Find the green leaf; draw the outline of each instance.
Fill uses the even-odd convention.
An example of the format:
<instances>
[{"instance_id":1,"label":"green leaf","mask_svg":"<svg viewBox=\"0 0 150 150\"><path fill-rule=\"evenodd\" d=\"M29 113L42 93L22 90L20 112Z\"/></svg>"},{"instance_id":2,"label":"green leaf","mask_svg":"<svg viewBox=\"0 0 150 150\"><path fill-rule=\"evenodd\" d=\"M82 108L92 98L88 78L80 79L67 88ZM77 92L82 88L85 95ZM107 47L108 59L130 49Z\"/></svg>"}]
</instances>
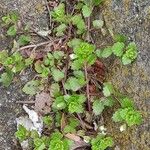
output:
<instances>
[{"instance_id":1,"label":"green leaf","mask_svg":"<svg viewBox=\"0 0 150 150\"><path fill-rule=\"evenodd\" d=\"M58 131L54 132L53 132L51 136L52 141L53 140L57 140L63 138L63 135Z\"/></svg>"},{"instance_id":2,"label":"green leaf","mask_svg":"<svg viewBox=\"0 0 150 150\"><path fill-rule=\"evenodd\" d=\"M104 49L101 54L102 58L108 58L112 53L112 48L110 47L108 47Z\"/></svg>"},{"instance_id":3,"label":"green leaf","mask_svg":"<svg viewBox=\"0 0 150 150\"><path fill-rule=\"evenodd\" d=\"M60 96L60 87L58 83L53 83L50 87L50 93L51 97L56 97Z\"/></svg>"},{"instance_id":4,"label":"green leaf","mask_svg":"<svg viewBox=\"0 0 150 150\"><path fill-rule=\"evenodd\" d=\"M53 55L55 59L60 60L64 57L64 52L62 51L54 51Z\"/></svg>"},{"instance_id":5,"label":"green leaf","mask_svg":"<svg viewBox=\"0 0 150 150\"><path fill-rule=\"evenodd\" d=\"M64 78L64 72L61 71L57 69L53 69L51 70L52 72L53 79L57 82L60 81Z\"/></svg>"},{"instance_id":6,"label":"green leaf","mask_svg":"<svg viewBox=\"0 0 150 150\"><path fill-rule=\"evenodd\" d=\"M37 73L42 73L42 69L43 71L42 66L42 62L40 60L36 61L36 63L34 65L35 69Z\"/></svg>"},{"instance_id":7,"label":"green leaf","mask_svg":"<svg viewBox=\"0 0 150 150\"><path fill-rule=\"evenodd\" d=\"M104 109L104 105L102 101L98 100L95 100L93 104L93 108L92 106L94 114L96 115L100 115Z\"/></svg>"},{"instance_id":8,"label":"green leaf","mask_svg":"<svg viewBox=\"0 0 150 150\"><path fill-rule=\"evenodd\" d=\"M34 146L35 146L34 150L43 150L47 147L46 146L44 142L43 139L39 138L35 138L37 139L34 139Z\"/></svg>"},{"instance_id":9,"label":"green leaf","mask_svg":"<svg viewBox=\"0 0 150 150\"><path fill-rule=\"evenodd\" d=\"M23 88L24 89L22 89L24 93L25 91L25 93L33 96L34 95L38 92L40 91L40 86L39 88L40 84L40 81L38 80L32 80L28 82L27 82Z\"/></svg>"},{"instance_id":10,"label":"green leaf","mask_svg":"<svg viewBox=\"0 0 150 150\"><path fill-rule=\"evenodd\" d=\"M52 124L53 118L50 116L44 116L43 119L44 124L48 126L50 126Z\"/></svg>"},{"instance_id":11,"label":"green leaf","mask_svg":"<svg viewBox=\"0 0 150 150\"><path fill-rule=\"evenodd\" d=\"M21 71L25 68L25 64L24 61L19 61L21 62L16 62L13 68L12 67L12 72L16 73Z\"/></svg>"},{"instance_id":12,"label":"green leaf","mask_svg":"<svg viewBox=\"0 0 150 150\"><path fill-rule=\"evenodd\" d=\"M80 103L80 104L85 102L86 100L86 99L85 95L81 94L80 95L76 94L72 95L69 95L65 96L65 101L69 104L71 102L76 102Z\"/></svg>"},{"instance_id":13,"label":"green leaf","mask_svg":"<svg viewBox=\"0 0 150 150\"><path fill-rule=\"evenodd\" d=\"M92 0L93 5L96 6L100 5L104 0Z\"/></svg>"},{"instance_id":14,"label":"green leaf","mask_svg":"<svg viewBox=\"0 0 150 150\"><path fill-rule=\"evenodd\" d=\"M142 116L141 115L138 111L134 110L134 108L130 107L126 108L123 108L116 111L112 118L113 118L113 121L118 122L123 122L123 121L127 123L129 127L130 126L137 125L141 124L142 120Z\"/></svg>"},{"instance_id":15,"label":"green leaf","mask_svg":"<svg viewBox=\"0 0 150 150\"><path fill-rule=\"evenodd\" d=\"M37 131L35 130L31 130L30 135L31 138L36 139L34 138L39 138L39 135Z\"/></svg>"},{"instance_id":16,"label":"green leaf","mask_svg":"<svg viewBox=\"0 0 150 150\"><path fill-rule=\"evenodd\" d=\"M55 7L53 11L51 13L52 19L55 21L62 23L68 24L70 20L69 16L65 15L65 4L64 3L60 3L57 7Z\"/></svg>"},{"instance_id":17,"label":"green leaf","mask_svg":"<svg viewBox=\"0 0 150 150\"><path fill-rule=\"evenodd\" d=\"M123 117L122 119L120 112L121 114L122 109L118 109L113 115L112 118L114 122L122 122L123 121Z\"/></svg>"},{"instance_id":18,"label":"green leaf","mask_svg":"<svg viewBox=\"0 0 150 150\"><path fill-rule=\"evenodd\" d=\"M112 94L113 94L114 90L112 84L108 82L106 82L104 83L103 92L104 96L108 97L109 96Z\"/></svg>"},{"instance_id":19,"label":"green leaf","mask_svg":"<svg viewBox=\"0 0 150 150\"><path fill-rule=\"evenodd\" d=\"M18 128L17 133L16 131L15 135L21 142L27 139L29 135L29 131L27 131L25 127L21 125L19 125Z\"/></svg>"},{"instance_id":20,"label":"green leaf","mask_svg":"<svg viewBox=\"0 0 150 150\"><path fill-rule=\"evenodd\" d=\"M72 60L71 69L74 70L78 70L82 68L83 64L83 62L81 60L77 59L73 61Z\"/></svg>"},{"instance_id":21,"label":"green leaf","mask_svg":"<svg viewBox=\"0 0 150 150\"><path fill-rule=\"evenodd\" d=\"M67 95L65 96L65 100L67 104L68 108L68 111L71 113L83 113L83 109L84 111L83 106L84 101L85 103L86 97L83 95L79 95L75 94L73 95Z\"/></svg>"},{"instance_id":22,"label":"green leaf","mask_svg":"<svg viewBox=\"0 0 150 150\"><path fill-rule=\"evenodd\" d=\"M133 100L127 97L123 99L119 102L121 102L121 106L122 108L133 107L134 109L134 105Z\"/></svg>"},{"instance_id":23,"label":"green leaf","mask_svg":"<svg viewBox=\"0 0 150 150\"><path fill-rule=\"evenodd\" d=\"M125 118L126 123L127 121L128 126L139 125L140 125L142 121L142 117L140 113L138 111L129 109L129 110L126 115Z\"/></svg>"},{"instance_id":24,"label":"green leaf","mask_svg":"<svg viewBox=\"0 0 150 150\"><path fill-rule=\"evenodd\" d=\"M4 51L0 51L0 64L4 64L4 63L8 56L8 54L6 50L2 50Z\"/></svg>"},{"instance_id":25,"label":"green leaf","mask_svg":"<svg viewBox=\"0 0 150 150\"><path fill-rule=\"evenodd\" d=\"M7 35L11 36L15 36L17 32L16 26L14 25L10 27L9 28L7 31Z\"/></svg>"},{"instance_id":26,"label":"green leaf","mask_svg":"<svg viewBox=\"0 0 150 150\"><path fill-rule=\"evenodd\" d=\"M12 23L16 23L19 19L19 14L16 12L12 12L10 15L10 16Z\"/></svg>"},{"instance_id":27,"label":"green leaf","mask_svg":"<svg viewBox=\"0 0 150 150\"><path fill-rule=\"evenodd\" d=\"M72 40L68 42L68 46L72 48L74 48L82 42L82 40L80 39L75 38L73 39Z\"/></svg>"},{"instance_id":28,"label":"green leaf","mask_svg":"<svg viewBox=\"0 0 150 150\"><path fill-rule=\"evenodd\" d=\"M77 119L71 118L69 120L69 124L65 126L64 131L66 133L75 133L76 132L76 128L79 124L79 121Z\"/></svg>"},{"instance_id":29,"label":"green leaf","mask_svg":"<svg viewBox=\"0 0 150 150\"><path fill-rule=\"evenodd\" d=\"M91 44L87 42L81 42L80 44L76 46L73 50L75 54L80 58L78 59L83 59L85 62L92 53L93 55L93 53L95 49L95 45Z\"/></svg>"},{"instance_id":30,"label":"green leaf","mask_svg":"<svg viewBox=\"0 0 150 150\"><path fill-rule=\"evenodd\" d=\"M60 110L67 108L65 107L67 106L63 96L58 96L60 97L57 97L53 103L52 107L55 109Z\"/></svg>"},{"instance_id":31,"label":"green leaf","mask_svg":"<svg viewBox=\"0 0 150 150\"><path fill-rule=\"evenodd\" d=\"M97 49L95 53L96 53L97 57L102 58L102 51L103 53L102 49Z\"/></svg>"},{"instance_id":32,"label":"green leaf","mask_svg":"<svg viewBox=\"0 0 150 150\"><path fill-rule=\"evenodd\" d=\"M64 139L63 140L63 135L59 132L58 131L54 132L51 136L51 138L49 148L48 150L69 150L69 145L68 140Z\"/></svg>"},{"instance_id":33,"label":"green leaf","mask_svg":"<svg viewBox=\"0 0 150 150\"><path fill-rule=\"evenodd\" d=\"M112 97L107 97L103 102L104 106L111 107L114 105L114 101Z\"/></svg>"},{"instance_id":34,"label":"green leaf","mask_svg":"<svg viewBox=\"0 0 150 150\"><path fill-rule=\"evenodd\" d=\"M12 21L10 17L10 14L7 15L2 17L2 21L7 25L9 25L11 22Z\"/></svg>"},{"instance_id":35,"label":"green leaf","mask_svg":"<svg viewBox=\"0 0 150 150\"><path fill-rule=\"evenodd\" d=\"M44 78L48 77L48 76L50 72L49 67L45 67L42 63L42 67L41 65L42 69L41 77L45 77Z\"/></svg>"},{"instance_id":36,"label":"green leaf","mask_svg":"<svg viewBox=\"0 0 150 150\"><path fill-rule=\"evenodd\" d=\"M79 123L80 124L78 120L73 118L70 118L69 120L70 126L73 126L71 127L76 128L78 125L79 127Z\"/></svg>"},{"instance_id":37,"label":"green leaf","mask_svg":"<svg viewBox=\"0 0 150 150\"><path fill-rule=\"evenodd\" d=\"M129 58L125 55L123 55L122 60L123 65L127 65L131 63L132 62L130 58Z\"/></svg>"},{"instance_id":38,"label":"green leaf","mask_svg":"<svg viewBox=\"0 0 150 150\"><path fill-rule=\"evenodd\" d=\"M31 37L29 36L23 35L22 34L19 38L18 42L20 46L22 46L26 45L31 41Z\"/></svg>"},{"instance_id":39,"label":"green leaf","mask_svg":"<svg viewBox=\"0 0 150 150\"><path fill-rule=\"evenodd\" d=\"M66 31L67 27L65 24L63 24L59 25L56 29L56 36L61 37L59 36L63 36L65 31Z\"/></svg>"},{"instance_id":40,"label":"green leaf","mask_svg":"<svg viewBox=\"0 0 150 150\"><path fill-rule=\"evenodd\" d=\"M70 102L68 107L68 111L71 113L83 113L83 106L76 102Z\"/></svg>"},{"instance_id":41,"label":"green leaf","mask_svg":"<svg viewBox=\"0 0 150 150\"><path fill-rule=\"evenodd\" d=\"M73 126L66 125L63 131L65 132L63 133L75 133L76 132L75 128L71 127Z\"/></svg>"},{"instance_id":42,"label":"green leaf","mask_svg":"<svg viewBox=\"0 0 150 150\"><path fill-rule=\"evenodd\" d=\"M125 46L125 44L121 42L119 42L115 43L112 47L112 50L114 54L115 55L119 57L121 57L123 54L123 50Z\"/></svg>"},{"instance_id":43,"label":"green leaf","mask_svg":"<svg viewBox=\"0 0 150 150\"><path fill-rule=\"evenodd\" d=\"M33 59L32 58L28 58L26 59L25 60L25 66L29 66L33 64Z\"/></svg>"},{"instance_id":44,"label":"green leaf","mask_svg":"<svg viewBox=\"0 0 150 150\"><path fill-rule=\"evenodd\" d=\"M85 77L84 72L80 70L76 71L73 72L73 73L75 77L80 78L78 79L83 78L84 80Z\"/></svg>"},{"instance_id":45,"label":"green leaf","mask_svg":"<svg viewBox=\"0 0 150 150\"><path fill-rule=\"evenodd\" d=\"M17 22L19 18L19 17L18 13L14 12L10 13L12 14L7 14L7 15L2 17L2 21L7 25L11 24L9 23L13 24Z\"/></svg>"},{"instance_id":46,"label":"green leaf","mask_svg":"<svg viewBox=\"0 0 150 150\"><path fill-rule=\"evenodd\" d=\"M93 65L96 61L97 58L95 54L92 54L87 57L87 61L88 65Z\"/></svg>"},{"instance_id":47,"label":"green leaf","mask_svg":"<svg viewBox=\"0 0 150 150\"><path fill-rule=\"evenodd\" d=\"M129 43L129 44L126 49L126 51L123 56L122 59L123 64L126 65L131 63L136 59L138 54L137 51L137 47L135 43L133 42Z\"/></svg>"},{"instance_id":48,"label":"green leaf","mask_svg":"<svg viewBox=\"0 0 150 150\"><path fill-rule=\"evenodd\" d=\"M71 78L68 78L65 84L65 88L68 90L77 91L85 85L85 82L82 82L81 84L80 80L74 77L69 77ZM83 81L83 80L82 79L82 81Z\"/></svg>"},{"instance_id":49,"label":"green leaf","mask_svg":"<svg viewBox=\"0 0 150 150\"><path fill-rule=\"evenodd\" d=\"M11 83L13 79L14 75L13 72L12 72L9 70L6 71L6 72L1 75L0 82L2 82L3 86L8 87Z\"/></svg>"},{"instance_id":50,"label":"green leaf","mask_svg":"<svg viewBox=\"0 0 150 150\"><path fill-rule=\"evenodd\" d=\"M90 16L92 12L92 8L86 5L85 4L82 8L82 13L85 18Z\"/></svg>"},{"instance_id":51,"label":"green leaf","mask_svg":"<svg viewBox=\"0 0 150 150\"><path fill-rule=\"evenodd\" d=\"M96 138L92 139L91 144L92 146L92 150L105 150L109 147L112 147L114 144L113 139L110 137L104 137L100 135L99 134Z\"/></svg>"},{"instance_id":52,"label":"green leaf","mask_svg":"<svg viewBox=\"0 0 150 150\"><path fill-rule=\"evenodd\" d=\"M76 15L71 18L72 24L76 26L78 30L77 29L77 34L81 34L85 32L86 28L86 26L84 20L83 20L81 15Z\"/></svg>"},{"instance_id":53,"label":"green leaf","mask_svg":"<svg viewBox=\"0 0 150 150\"><path fill-rule=\"evenodd\" d=\"M116 34L115 36L114 34L114 40L117 42L121 42L125 43L126 42L128 38L124 35L120 34Z\"/></svg>"},{"instance_id":54,"label":"green leaf","mask_svg":"<svg viewBox=\"0 0 150 150\"><path fill-rule=\"evenodd\" d=\"M93 27L97 29L101 29L103 27L104 23L104 21L102 20L94 20L93 23Z\"/></svg>"}]
</instances>

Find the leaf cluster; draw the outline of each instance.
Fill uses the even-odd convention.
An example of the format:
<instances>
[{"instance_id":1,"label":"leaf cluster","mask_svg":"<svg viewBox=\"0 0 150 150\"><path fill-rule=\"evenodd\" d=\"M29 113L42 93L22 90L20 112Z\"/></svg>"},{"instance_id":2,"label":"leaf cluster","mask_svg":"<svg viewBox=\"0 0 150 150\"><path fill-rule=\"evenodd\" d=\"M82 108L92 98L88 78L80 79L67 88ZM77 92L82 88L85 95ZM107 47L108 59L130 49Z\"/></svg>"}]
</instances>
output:
<instances>
[{"instance_id":1,"label":"leaf cluster","mask_svg":"<svg viewBox=\"0 0 150 150\"><path fill-rule=\"evenodd\" d=\"M100 115L103 111L105 108L106 107L112 107L114 104L115 103L112 97L108 97L105 99L98 100L100 99L96 100L94 100L92 108L93 108L93 111L95 115Z\"/></svg>"},{"instance_id":2,"label":"leaf cluster","mask_svg":"<svg viewBox=\"0 0 150 150\"><path fill-rule=\"evenodd\" d=\"M126 41L125 37L120 35L121 36L117 36L116 39L117 40L119 40L111 46L109 46L103 49L104 50L99 50L99 48L96 52L97 56L100 58L107 58L113 54L121 59L123 64L126 65L127 65L133 62L137 57L137 48L135 43L134 42L130 42L126 47Z\"/></svg>"},{"instance_id":3,"label":"leaf cluster","mask_svg":"<svg viewBox=\"0 0 150 150\"><path fill-rule=\"evenodd\" d=\"M4 50L0 52L0 64L4 67L5 71L2 75L1 73L1 80L0 80L4 86L7 86L5 87L9 86L13 78L14 74L15 74L21 71L27 67L31 64L32 64L32 59L28 58L26 59L25 60L19 52L16 52L9 56L8 52L5 50Z\"/></svg>"},{"instance_id":4,"label":"leaf cluster","mask_svg":"<svg viewBox=\"0 0 150 150\"><path fill-rule=\"evenodd\" d=\"M55 81L59 81L63 79L64 78L64 74L63 71L61 71L56 67L61 66L61 62L64 57L64 52L60 51L54 51L53 53L49 53L44 57L43 61L40 60L36 61L36 63L34 65L36 72L40 74L42 78L43 77L48 77L49 75L53 75L52 76Z\"/></svg>"},{"instance_id":5,"label":"leaf cluster","mask_svg":"<svg viewBox=\"0 0 150 150\"><path fill-rule=\"evenodd\" d=\"M116 111L113 115L112 119L114 120L112 121L119 122L123 122L127 123L128 126L138 125L141 124L142 120L142 117L139 111L135 110L134 105L132 100L128 98L125 98L121 100L121 108Z\"/></svg>"},{"instance_id":6,"label":"leaf cluster","mask_svg":"<svg viewBox=\"0 0 150 150\"><path fill-rule=\"evenodd\" d=\"M92 150L104 150L108 148L113 146L114 143L112 138L110 137L104 137L100 135L99 134L96 138L92 139L91 143L92 147Z\"/></svg>"},{"instance_id":7,"label":"leaf cluster","mask_svg":"<svg viewBox=\"0 0 150 150\"><path fill-rule=\"evenodd\" d=\"M86 97L83 95L79 95L76 94L72 95L68 95L57 97L53 103L53 108L57 110L60 110L67 109L68 112L72 114L73 113L83 113L84 110L83 105L86 100Z\"/></svg>"}]
</instances>

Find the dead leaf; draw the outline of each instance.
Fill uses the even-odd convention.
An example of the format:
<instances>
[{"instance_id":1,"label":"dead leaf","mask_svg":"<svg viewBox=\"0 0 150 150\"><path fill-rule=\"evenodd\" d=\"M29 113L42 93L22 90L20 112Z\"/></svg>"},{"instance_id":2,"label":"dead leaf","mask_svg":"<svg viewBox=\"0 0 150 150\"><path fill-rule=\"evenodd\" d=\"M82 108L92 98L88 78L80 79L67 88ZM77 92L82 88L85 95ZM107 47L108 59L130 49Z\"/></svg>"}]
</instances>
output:
<instances>
[{"instance_id":1,"label":"dead leaf","mask_svg":"<svg viewBox=\"0 0 150 150\"><path fill-rule=\"evenodd\" d=\"M63 112L61 119L61 131L63 131L66 125L66 121L65 114Z\"/></svg>"},{"instance_id":2,"label":"dead leaf","mask_svg":"<svg viewBox=\"0 0 150 150\"><path fill-rule=\"evenodd\" d=\"M43 92L41 93L36 95L35 104L35 111L40 113L45 114L49 113L51 110L52 98L51 98L49 93Z\"/></svg>"},{"instance_id":3,"label":"dead leaf","mask_svg":"<svg viewBox=\"0 0 150 150\"><path fill-rule=\"evenodd\" d=\"M79 136L74 134L68 133L64 136L67 137L69 139L74 141L75 142L81 142L82 140Z\"/></svg>"},{"instance_id":4,"label":"dead leaf","mask_svg":"<svg viewBox=\"0 0 150 150\"><path fill-rule=\"evenodd\" d=\"M46 31L43 30L39 31L37 33L42 36L46 36L45 37L49 35L51 32L50 30Z\"/></svg>"},{"instance_id":5,"label":"dead leaf","mask_svg":"<svg viewBox=\"0 0 150 150\"><path fill-rule=\"evenodd\" d=\"M74 143L70 148L70 150L75 150L88 147L91 145L89 144L84 141L78 136L75 134L71 134L69 133L64 136L69 139L74 141Z\"/></svg>"},{"instance_id":6,"label":"dead leaf","mask_svg":"<svg viewBox=\"0 0 150 150\"><path fill-rule=\"evenodd\" d=\"M89 68L88 73L89 71L90 75L94 76L99 82L103 83L105 78L105 67L103 63L101 61L97 60L96 61L92 66L93 67Z\"/></svg>"}]
</instances>

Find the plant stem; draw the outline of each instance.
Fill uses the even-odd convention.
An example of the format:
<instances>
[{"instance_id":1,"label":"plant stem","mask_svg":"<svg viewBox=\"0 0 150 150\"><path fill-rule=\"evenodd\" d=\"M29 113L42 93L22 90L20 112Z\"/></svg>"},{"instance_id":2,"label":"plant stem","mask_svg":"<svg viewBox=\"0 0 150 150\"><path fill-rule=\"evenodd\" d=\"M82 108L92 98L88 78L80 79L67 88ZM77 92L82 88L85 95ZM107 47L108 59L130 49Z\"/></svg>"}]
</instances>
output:
<instances>
[{"instance_id":1,"label":"plant stem","mask_svg":"<svg viewBox=\"0 0 150 150\"><path fill-rule=\"evenodd\" d=\"M87 82L86 87L86 91L88 103L88 110L90 113L91 109L90 99L89 88L89 82L87 70L87 63L85 63L84 68L86 81Z\"/></svg>"},{"instance_id":2,"label":"plant stem","mask_svg":"<svg viewBox=\"0 0 150 150\"><path fill-rule=\"evenodd\" d=\"M17 104L34 104L36 102L34 101L16 101Z\"/></svg>"}]
</instances>

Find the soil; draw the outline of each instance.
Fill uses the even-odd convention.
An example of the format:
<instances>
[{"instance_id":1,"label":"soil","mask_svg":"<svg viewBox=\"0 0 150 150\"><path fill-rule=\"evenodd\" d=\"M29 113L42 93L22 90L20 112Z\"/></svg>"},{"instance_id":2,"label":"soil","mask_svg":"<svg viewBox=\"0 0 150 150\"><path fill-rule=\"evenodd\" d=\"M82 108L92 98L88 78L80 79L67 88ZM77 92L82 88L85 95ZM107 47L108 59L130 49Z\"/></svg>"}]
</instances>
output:
<instances>
[{"instance_id":1,"label":"soil","mask_svg":"<svg viewBox=\"0 0 150 150\"><path fill-rule=\"evenodd\" d=\"M115 87L121 90L121 91L129 96L133 97L137 107L142 113L143 117L143 121L142 125L128 129L125 133L120 134L119 130L119 126L114 125L110 120L106 118L105 122L109 132L114 137L116 141L114 149L119 150L150 150L150 121L149 117L150 103L150 39L150 0L106 0L104 6L99 8L94 17L95 18L102 18L105 22L106 30L110 29L115 33L122 33L126 35L130 38L130 41L134 41L138 47L139 53L137 61L131 65L127 66L122 66L119 60L114 59L108 60L107 67L109 68L108 70L107 79L111 80ZM31 99L22 93L21 88L27 81L33 77L30 70L24 72L21 76L15 78L13 84L9 88L5 88L0 85L0 150L16 150L20 149L14 136L14 132L16 131L16 127L15 118L22 113L21 105L15 103L19 100L27 100ZM44 6L45 0L1 0L0 7L0 17L9 12L16 9L19 13L23 21L32 24L36 28L40 30L48 29L48 22L47 11ZM101 32L93 32L93 38L98 46L107 45L112 42L111 36L103 37ZM9 44L13 41L4 36L4 32L1 26L1 21L0 24L0 50L9 48ZM110 114L109 118L113 114Z\"/></svg>"}]
</instances>

